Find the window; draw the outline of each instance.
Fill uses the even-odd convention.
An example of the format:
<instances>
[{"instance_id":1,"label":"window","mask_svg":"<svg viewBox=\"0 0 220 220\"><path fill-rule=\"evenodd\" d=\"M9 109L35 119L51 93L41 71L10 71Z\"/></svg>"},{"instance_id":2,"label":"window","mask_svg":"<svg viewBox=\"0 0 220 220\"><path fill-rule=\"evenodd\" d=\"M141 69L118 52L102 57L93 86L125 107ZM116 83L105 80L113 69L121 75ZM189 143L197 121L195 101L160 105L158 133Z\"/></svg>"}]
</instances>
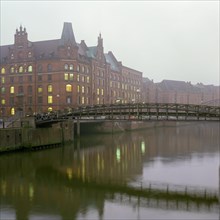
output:
<instances>
[{"instance_id":1,"label":"window","mask_svg":"<svg viewBox=\"0 0 220 220\"><path fill-rule=\"evenodd\" d=\"M32 75L28 76L29 83L30 82L32 82Z\"/></svg>"},{"instance_id":2,"label":"window","mask_svg":"<svg viewBox=\"0 0 220 220\"><path fill-rule=\"evenodd\" d=\"M48 104L52 104L53 102L53 96L48 96Z\"/></svg>"},{"instance_id":3,"label":"window","mask_svg":"<svg viewBox=\"0 0 220 220\"><path fill-rule=\"evenodd\" d=\"M28 66L28 72L32 72L33 70L32 65Z\"/></svg>"},{"instance_id":4,"label":"window","mask_svg":"<svg viewBox=\"0 0 220 220\"><path fill-rule=\"evenodd\" d=\"M87 77L87 83L91 82L90 81L90 77L88 75Z\"/></svg>"},{"instance_id":5,"label":"window","mask_svg":"<svg viewBox=\"0 0 220 220\"><path fill-rule=\"evenodd\" d=\"M29 105L33 104L32 101L32 96L28 97L28 101L27 99Z\"/></svg>"},{"instance_id":6,"label":"window","mask_svg":"<svg viewBox=\"0 0 220 220\"><path fill-rule=\"evenodd\" d=\"M87 66L86 71L87 75L89 72L89 68Z\"/></svg>"},{"instance_id":7,"label":"window","mask_svg":"<svg viewBox=\"0 0 220 220\"><path fill-rule=\"evenodd\" d=\"M52 75L50 74L48 74L48 81L52 81Z\"/></svg>"},{"instance_id":8,"label":"window","mask_svg":"<svg viewBox=\"0 0 220 220\"><path fill-rule=\"evenodd\" d=\"M23 81L23 76L19 76L18 81L19 79L19 83L22 83Z\"/></svg>"},{"instance_id":9,"label":"window","mask_svg":"<svg viewBox=\"0 0 220 220\"><path fill-rule=\"evenodd\" d=\"M86 81L85 80L85 77L83 75L82 77L82 82Z\"/></svg>"},{"instance_id":10,"label":"window","mask_svg":"<svg viewBox=\"0 0 220 220\"><path fill-rule=\"evenodd\" d=\"M12 110L10 111L11 115L14 115L15 113L15 108L14 107L10 109Z\"/></svg>"},{"instance_id":11,"label":"window","mask_svg":"<svg viewBox=\"0 0 220 220\"><path fill-rule=\"evenodd\" d=\"M42 71L42 65L40 63L38 66L38 72L41 73Z\"/></svg>"},{"instance_id":12,"label":"window","mask_svg":"<svg viewBox=\"0 0 220 220\"><path fill-rule=\"evenodd\" d=\"M11 67L10 69L10 73L14 73L14 69L15 71L14 67Z\"/></svg>"},{"instance_id":13,"label":"window","mask_svg":"<svg viewBox=\"0 0 220 220\"><path fill-rule=\"evenodd\" d=\"M72 90L72 85L68 84L66 86L66 92L71 92Z\"/></svg>"},{"instance_id":14,"label":"window","mask_svg":"<svg viewBox=\"0 0 220 220\"><path fill-rule=\"evenodd\" d=\"M11 86L10 89L10 93L13 94L14 94L14 86Z\"/></svg>"},{"instance_id":15,"label":"window","mask_svg":"<svg viewBox=\"0 0 220 220\"><path fill-rule=\"evenodd\" d=\"M73 73L70 73L69 76L69 78L72 82L73 80Z\"/></svg>"},{"instance_id":16,"label":"window","mask_svg":"<svg viewBox=\"0 0 220 220\"><path fill-rule=\"evenodd\" d=\"M32 86L29 85L28 88L28 94L32 94Z\"/></svg>"},{"instance_id":17,"label":"window","mask_svg":"<svg viewBox=\"0 0 220 220\"><path fill-rule=\"evenodd\" d=\"M48 72L52 71L52 65L50 64L47 65L47 70Z\"/></svg>"},{"instance_id":18,"label":"window","mask_svg":"<svg viewBox=\"0 0 220 220\"><path fill-rule=\"evenodd\" d=\"M42 81L42 75L38 75L38 80L39 82Z\"/></svg>"},{"instance_id":19,"label":"window","mask_svg":"<svg viewBox=\"0 0 220 220\"><path fill-rule=\"evenodd\" d=\"M32 57L32 53L30 52L28 52L28 58L31 58Z\"/></svg>"},{"instance_id":20,"label":"window","mask_svg":"<svg viewBox=\"0 0 220 220\"><path fill-rule=\"evenodd\" d=\"M12 52L11 57L11 59L14 59L14 56Z\"/></svg>"},{"instance_id":21,"label":"window","mask_svg":"<svg viewBox=\"0 0 220 220\"><path fill-rule=\"evenodd\" d=\"M68 78L68 73L64 73L64 80L67 81L69 77Z\"/></svg>"},{"instance_id":22,"label":"window","mask_svg":"<svg viewBox=\"0 0 220 220\"><path fill-rule=\"evenodd\" d=\"M77 66L77 72L81 71L80 70L80 66L78 64Z\"/></svg>"},{"instance_id":23,"label":"window","mask_svg":"<svg viewBox=\"0 0 220 220\"><path fill-rule=\"evenodd\" d=\"M19 86L18 89L18 93L23 93L23 86Z\"/></svg>"},{"instance_id":24,"label":"window","mask_svg":"<svg viewBox=\"0 0 220 220\"><path fill-rule=\"evenodd\" d=\"M73 64L70 64L69 69L69 70L73 71L74 69L74 68Z\"/></svg>"},{"instance_id":25,"label":"window","mask_svg":"<svg viewBox=\"0 0 220 220\"><path fill-rule=\"evenodd\" d=\"M2 68L1 71L2 74L5 74L5 68Z\"/></svg>"},{"instance_id":26,"label":"window","mask_svg":"<svg viewBox=\"0 0 220 220\"><path fill-rule=\"evenodd\" d=\"M38 96L38 104L42 104L43 102L43 97L42 96Z\"/></svg>"},{"instance_id":27,"label":"window","mask_svg":"<svg viewBox=\"0 0 220 220\"><path fill-rule=\"evenodd\" d=\"M77 90L78 94L80 91L80 87L81 86L77 85Z\"/></svg>"},{"instance_id":28,"label":"window","mask_svg":"<svg viewBox=\"0 0 220 220\"><path fill-rule=\"evenodd\" d=\"M104 95L104 91L105 90L101 89L101 95Z\"/></svg>"},{"instance_id":29,"label":"window","mask_svg":"<svg viewBox=\"0 0 220 220\"><path fill-rule=\"evenodd\" d=\"M79 82L80 81L80 77L78 73L77 75L77 81Z\"/></svg>"},{"instance_id":30,"label":"window","mask_svg":"<svg viewBox=\"0 0 220 220\"><path fill-rule=\"evenodd\" d=\"M52 89L52 85L48 85L48 92L52 92L53 88Z\"/></svg>"},{"instance_id":31,"label":"window","mask_svg":"<svg viewBox=\"0 0 220 220\"><path fill-rule=\"evenodd\" d=\"M83 65L81 68L82 73L86 72L85 71L85 69Z\"/></svg>"},{"instance_id":32,"label":"window","mask_svg":"<svg viewBox=\"0 0 220 220\"><path fill-rule=\"evenodd\" d=\"M97 95L99 95L99 88L97 88Z\"/></svg>"},{"instance_id":33,"label":"window","mask_svg":"<svg viewBox=\"0 0 220 220\"><path fill-rule=\"evenodd\" d=\"M5 77L2 77L1 79L1 83L4 84L5 82Z\"/></svg>"},{"instance_id":34,"label":"window","mask_svg":"<svg viewBox=\"0 0 220 220\"><path fill-rule=\"evenodd\" d=\"M1 102L2 105L5 105L6 101L5 103L5 99L2 99Z\"/></svg>"},{"instance_id":35,"label":"window","mask_svg":"<svg viewBox=\"0 0 220 220\"><path fill-rule=\"evenodd\" d=\"M20 66L19 69L19 73L22 73L23 71L23 66Z\"/></svg>"},{"instance_id":36,"label":"window","mask_svg":"<svg viewBox=\"0 0 220 220\"><path fill-rule=\"evenodd\" d=\"M86 98L82 97L82 102L80 103L84 104L85 103L85 99Z\"/></svg>"},{"instance_id":37,"label":"window","mask_svg":"<svg viewBox=\"0 0 220 220\"><path fill-rule=\"evenodd\" d=\"M71 104L72 102L72 97L68 96L66 100L67 104Z\"/></svg>"},{"instance_id":38,"label":"window","mask_svg":"<svg viewBox=\"0 0 220 220\"><path fill-rule=\"evenodd\" d=\"M14 105L14 97L10 97L9 101L10 105Z\"/></svg>"},{"instance_id":39,"label":"window","mask_svg":"<svg viewBox=\"0 0 220 220\"><path fill-rule=\"evenodd\" d=\"M84 86L81 87L82 93L86 93L85 92Z\"/></svg>"},{"instance_id":40,"label":"window","mask_svg":"<svg viewBox=\"0 0 220 220\"><path fill-rule=\"evenodd\" d=\"M1 89L1 93L4 94L5 92L5 87L2 87Z\"/></svg>"},{"instance_id":41,"label":"window","mask_svg":"<svg viewBox=\"0 0 220 220\"><path fill-rule=\"evenodd\" d=\"M65 70L68 70L68 64L65 64L64 67Z\"/></svg>"},{"instance_id":42,"label":"window","mask_svg":"<svg viewBox=\"0 0 220 220\"><path fill-rule=\"evenodd\" d=\"M97 104L100 104L100 99L101 98L97 97Z\"/></svg>"},{"instance_id":43,"label":"window","mask_svg":"<svg viewBox=\"0 0 220 220\"><path fill-rule=\"evenodd\" d=\"M39 86L38 89L38 93L42 93L43 89L42 86Z\"/></svg>"}]
</instances>

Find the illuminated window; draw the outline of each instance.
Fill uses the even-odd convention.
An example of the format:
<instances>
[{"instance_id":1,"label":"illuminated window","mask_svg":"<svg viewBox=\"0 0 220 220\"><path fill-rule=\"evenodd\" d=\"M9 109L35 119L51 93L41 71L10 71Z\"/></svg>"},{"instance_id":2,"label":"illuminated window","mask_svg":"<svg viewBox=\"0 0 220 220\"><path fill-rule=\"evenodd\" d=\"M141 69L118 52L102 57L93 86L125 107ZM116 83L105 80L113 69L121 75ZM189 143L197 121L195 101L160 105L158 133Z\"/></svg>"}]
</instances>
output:
<instances>
[{"instance_id":1,"label":"illuminated window","mask_svg":"<svg viewBox=\"0 0 220 220\"><path fill-rule=\"evenodd\" d=\"M85 91L84 86L81 87L82 93L86 92Z\"/></svg>"},{"instance_id":2,"label":"illuminated window","mask_svg":"<svg viewBox=\"0 0 220 220\"><path fill-rule=\"evenodd\" d=\"M77 90L78 94L80 91L80 87L81 86L77 85Z\"/></svg>"},{"instance_id":3,"label":"illuminated window","mask_svg":"<svg viewBox=\"0 0 220 220\"><path fill-rule=\"evenodd\" d=\"M11 86L10 89L10 93L13 94L14 94L14 86Z\"/></svg>"},{"instance_id":4,"label":"illuminated window","mask_svg":"<svg viewBox=\"0 0 220 220\"><path fill-rule=\"evenodd\" d=\"M53 96L48 96L48 104L52 104L53 102Z\"/></svg>"},{"instance_id":5,"label":"illuminated window","mask_svg":"<svg viewBox=\"0 0 220 220\"><path fill-rule=\"evenodd\" d=\"M73 80L73 73L70 73L69 76L69 78L72 82Z\"/></svg>"},{"instance_id":6,"label":"illuminated window","mask_svg":"<svg viewBox=\"0 0 220 220\"><path fill-rule=\"evenodd\" d=\"M11 67L10 69L10 73L14 73L14 69L15 71L14 67Z\"/></svg>"},{"instance_id":7,"label":"illuminated window","mask_svg":"<svg viewBox=\"0 0 220 220\"><path fill-rule=\"evenodd\" d=\"M2 99L1 102L2 105L5 105L5 99Z\"/></svg>"},{"instance_id":8,"label":"illuminated window","mask_svg":"<svg viewBox=\"0 0 220 220\"><path fill-rule=\"evenodd\" d=\"M82 97L82 102L80 103L84 104L85 103L85 99L86 98Z\"/></svg>"},{"instance_id":9,"label":"illuminated window","mask_svg":"<svg viewBox=\"0 0 220 220\"><path fill-rule=\"evenodd\" d=\"M77 75L77 81L79 82L80 81L80 77L78 73Z\"/></svg>"},{"instance_id":10,"label":"illuminated window","mask_svg":"<svg viewBox=\"0 0 220 220\"><path fill-rule=\"evenodd\" d=\"M72 90L72 85L68 84L66 86L66 92L71 92Z\"/></svg>"},{"instance_id":11,"label":"illuminated window","mask_svg":"<svg viewBox=\"0 0 220 220\"><path fill-rule=\"evenodd\" d=\"M53 88L52 90L52 85L48 85L48 92L52 92Z\"/></svg>"},{"instance_id":12,"label":"illuminated window","mask_svg":"<svg viewBox=\"0 0 220 220\"><path fill-rule=\"evenodd\" d=\"M51 112L53 110L52 107L48 107L48 112Z\"/></svg>"},{"instance_id":13,"label":"illuminated window","mask_svg":"<svg viewBox=\"0 0 220 220\"><path fill-rule=\"evenodd\" d=\"M87 77L87 83L91 82L90 81L90 77L88 75Z\"/></svg>"},{"instance_id":14,"label":"illuminated window","mask_svg":"<svg viewBox=\"0 0 220 220\"><path fill-rule=\"evenodd\" d=\"M86 81L85 80L85 77L83 75L82 77L82 82Z\"/></svg>"},{"instance_id":15,"label":"illuminated window","mask_svg":"<svg viewBox=\"0 0 220 220\"><path fill-rule=\"evenodd\" d=\"M74 68L73 64L70 64L69 69L70 70L74 70Z\"/></svg>"},{"instance_id":16,"label":"illuminated window","mask_svg":"<svg viewBox=\"0 0 220 220\"><path fill-rule=\"evenodd\" d=\"M5 68L2 68L1 71L2 74L5 74Z\"/></svg>"},{"instance_id":17,"label":"illuminated window","mask_svg":"<svg viewBox=\"0 0 220 220\"><path fill-rule=\"evenodd\" d=\"M97 99L97 104L100 104L100 100L98 96Z\"/></svg>"},{"instance_id":18,"label":"illuminated window","mask_svg":"<svg viewBox=\"0 0 220 220\"><path fill-rule=\"evenodd\" d=\"M32 72L33 71L32 66L31 64L29 67L28 65L28 72Z\"/></svg>"},{"instance_id":19,"label":"illuminated window","mask_svg":"<svg viewBox=\"0 0 220 220\"><path fill-rule=\"evenodd\" d=\"M101 89L101 95L104 95L104 91L105 90Z\"/></svg>"},{"instance_id":20,"label":"illuminated window","mask_svg":"<svg viewBox=\"0 0 220 220\"><path fill-rule=\"evenodd\" d=\"M64 73L64 80L66 80L67 81L69 77L68 78L68 73Z\"/></svg>"},{"instance_id":21,"label":"illuminated window","mask_svg":"<svg viewBox=\"0 0 220 220\"><path fill-rule=\"evenodd\" d=\"M68 70L68 64L65 64L64 67L65 70Z\"/></svg>"},{"instance_id":22,"label":"illuminated window","mask_svg":"<svg viewBox=\"0 0 220 220\"><path fill-rule=\"evenodd\" d=\"M99 95L99 88L97 88L97 95Z\"/></svg>"},{"instance_id":23,"label":"illuminated window","mask_svg":"<svg viewBox=\"0 0 220 220\"><path fill-rule=\"evenodd\" d=\"M10 109L12 110L10 111L11 115L14 115L15 114L15 110L14 107Z\"/></svg>"},{"instance_id":24,"label":"illuminated window","mask_svg":"<svg viewBox=\"0 0 220 220\"><path fill-rule=\"evenodd\" d=\"M4 84L5 82L5 77L2 77L1 79L1 83Z\"/></svg>"},{"instance_id":25,"label":"illuminated window","mask_svg":"<svg viewBox=\"0 0 220 220\"><path fill-rule=\"evenodd\" d=\"M23 66L20 66L19 69L19 73L22 73L23 71Z\"/></svg>"},{"instance_id":26,"label":"illuminated window","mask_svg":"<svg viewBox=\"0 0 220 220\"><path fill-rule=\"evenodd\" d=\"M84 74L85 69L83 65L81 69L82 71Z\"/></svg>"},{"instance_id":27,"label":"illuminated window","mask_svg":"<svg viewBox=\"0 0 220 220\"><path fill-rule=\"evenodd\" d=\"M1 89L1 93L3 93L4 95L5 91L5 87L2 87Z\"/></svg>"}]
</instances>

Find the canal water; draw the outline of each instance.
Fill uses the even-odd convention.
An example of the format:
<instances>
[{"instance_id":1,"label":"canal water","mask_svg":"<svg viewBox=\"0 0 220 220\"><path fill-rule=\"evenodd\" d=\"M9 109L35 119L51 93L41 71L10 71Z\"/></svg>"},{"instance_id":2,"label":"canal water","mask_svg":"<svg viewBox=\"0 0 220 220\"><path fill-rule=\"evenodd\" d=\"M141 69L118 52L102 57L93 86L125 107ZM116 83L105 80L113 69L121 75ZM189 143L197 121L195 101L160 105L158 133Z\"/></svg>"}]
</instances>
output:
<instances>
[{"instance_id":1,"label":"canal water","mask_svg":"<svg viewBox=\"0 0 220 220\"><path fill-rule=\"evenodd\" d=\"M219 219L218 210L205 204L195 204L187 200L171 200L160 197L159 193L157 198L148 198L135 195L131 190L123 191L117 184L124 184L149 186L157 188L169 187L170 191L177 189L207 189L207 192L219 190L219 123L213 122L195 122L188 125L168 126L149 128L145 130L114 134L102 135L84 135L70 144L56 148L38 151L14 153L0 155L0 219L9 220L13 219L22 220L59 220L82 219L199 219Z\"/></svg>"}]
</instances>

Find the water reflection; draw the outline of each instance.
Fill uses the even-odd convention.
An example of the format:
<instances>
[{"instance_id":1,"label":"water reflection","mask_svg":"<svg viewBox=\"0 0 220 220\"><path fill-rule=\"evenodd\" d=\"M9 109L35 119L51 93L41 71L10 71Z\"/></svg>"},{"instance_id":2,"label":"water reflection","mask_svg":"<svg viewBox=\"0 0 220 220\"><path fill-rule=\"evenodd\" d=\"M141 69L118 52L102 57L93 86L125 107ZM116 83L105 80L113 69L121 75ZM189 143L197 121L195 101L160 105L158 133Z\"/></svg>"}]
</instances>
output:
<instances>
[{"instance_id":1,"label":"water reflection","mask_svg":"<svg viewBox=\"0 0 220 220\"><path fill-rule=\"evenodd\" d=\"M169 127L154 128L136 132L108 135L85 136L64 147L42 151L1 155L0 159L1 211L5 216L11 216L15 215L17 219L72 219L81 218L85 219L90 217L94 219L102 218L107 219L113 217L117 218L116 214L108 213L109 196L114 197L108 190L88 187L76 181L78 177L83 180L94 179L109 181L118 181L122 182L131 181L143 181L154 180L164 182L176 183L180 176L188 181L183 184L198 185L196 180L200 178L200 182L207 178L206 186L217 187L218 178L219 124L215 123L196 123L189 126ZM117 213L125 218L132 217L124 212L127 208L121 206L117 200L111 200L117 210L122 210ZM146 220L145 211L142 207L142 218ZM133 211L135 219L137 210ZM211 215L212 218L218 216L216 215ZM155 215L158 215L158 211L155 211ZM197 166L197 170L192 168ZM162 213L160 218L164 218ZM182 218L186 218L181 213ZM211 166L208 165L214 161Z\"/></svg>"}]
</instances>

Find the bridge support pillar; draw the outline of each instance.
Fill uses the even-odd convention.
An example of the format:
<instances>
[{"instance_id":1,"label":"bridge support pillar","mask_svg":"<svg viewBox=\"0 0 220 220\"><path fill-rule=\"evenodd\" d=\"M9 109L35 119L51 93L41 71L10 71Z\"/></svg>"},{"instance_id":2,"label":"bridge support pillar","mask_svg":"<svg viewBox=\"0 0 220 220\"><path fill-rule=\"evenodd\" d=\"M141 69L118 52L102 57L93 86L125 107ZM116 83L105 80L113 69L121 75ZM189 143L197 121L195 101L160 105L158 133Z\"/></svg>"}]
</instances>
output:
<instances>
[{"instance_id":1,"label":"bridge support pillar","mask_svg":"<svg viewBox=\"0 0 220 220\"><path fill-rule=\"evenodd\" d=\"M79 138L80 134L80 121L78 117L77 119L77 135Z\"/></svg>"}]
</instances>

